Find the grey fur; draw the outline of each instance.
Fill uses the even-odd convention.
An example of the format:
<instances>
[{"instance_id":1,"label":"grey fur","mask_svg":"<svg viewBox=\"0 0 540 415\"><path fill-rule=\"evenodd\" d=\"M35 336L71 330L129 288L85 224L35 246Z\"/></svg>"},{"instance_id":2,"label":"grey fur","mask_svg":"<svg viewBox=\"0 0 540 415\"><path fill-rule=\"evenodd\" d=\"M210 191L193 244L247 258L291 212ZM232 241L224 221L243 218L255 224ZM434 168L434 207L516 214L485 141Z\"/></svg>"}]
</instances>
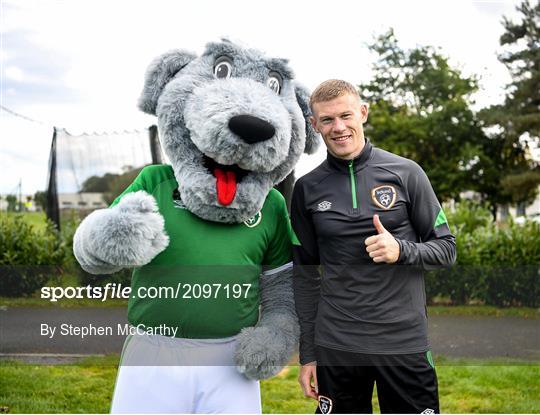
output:
<instances>
[{"instance_id":1,"label":"grey fur","mask_svg":"<svg viewBox=\"0 0 540 415\"><path fill-rule=\"evenodd\" d=\"M153 60L147 69L143 91L139 100L139 108L143 111L155 116L155 111L158 99L164 87L177 72L181 70L184 66L197 56L187 51L179 50L172 50Z\"/></svg>"},{"instance_id":2,"label":"grey fur","mask_svg":"<svg viewBox=\"0 0 540 415\"><path fill-rule=\"evenodd\" d=\"M292 288L292 265L284 270L271 275L263 275L260 280L261 292L261 318L255 327L244 328L238 336L235 357L238 370L247 377L253 379L263 379L271 377L277 374L283 366L287 364L296 347L299 335L299 327L295 310Z\"/></svg>"},{"instance_id":3,"label":"grey fur","mask_svg":"<svg viewBox=\"0 0 540 415\"><path fill-rule=\"evenodd\" d=\"M309 119L312 115L311 109L309 105L310 98L310 94L307 88L300 84L296 84L295 89L296 97L305 119L306 119L306 138L305 153L310 154L314 154L317 150L321 143L321 139L319 134L315 131Z\"/></svg>"},{"instance_id":4,"label":"grey fur","mask_svg":"<svg viewBox=\"0 0 540 415\"><path fill-rule=\"evenodd\" d=\"M225 41L220 43L210 43L201 57L193 59L191 54L186 57L189 63L181 68L163 87L155 108L162 143L174 170L182 200L191 212L206 220L230 223L242 222L253 216L261 209L269 191L292 171L302 152L314 153L321 141L309 122L309 94L305 88L294 81L294 75L286 60L266 57L256 50L242 48L230 42ZM256 327L244 328L237 338L236 360L239 371L254 379L262 379L274 375L287 363L295 349L299 331L293 301L291 267L287 271L261 277L261 317ZM203 164L206 156L223 165L235 164L249 172L237 186L235 198L229 206L222 206L216 201L216 180ZM228 128L228 121L231 117L243 114L255 116L272 124L276 132L270 139L252 144L246 143ZM228 79L214 79L213 70L216 59L226 56L232 61L232 76ZM279 72L283 81L279 96L265 85L271 71ZM163 67L157 59L149 71L147 85L153 83L152 79L164 79L159 73ZM149 88L145 86L141 100L141 108L145 108L146 92ZM153 89L152 98L158 94ZM165 55L164 60L168 60L170 55Z\"/></svg>"},{"instance_id":5,"label":"grey fur","mask_svg":"<svg viewBox=\"0 0 540 415\"><path fill-rule=\"evenodd\" d=\"M157 115L162 145L171 162L182 199L188 210L206 220L229 223L240 223L252 217L261 209L270 190L292 171L302 152L313 153L321 142L309 122L308 91L294 80L294 74L284 59L268 58L257 50L244 48L227 41L208 44L204 53L199 57L182 50L171 51L155 59L147 70L145 83L138 106L147 113ZM82 222L74 237L74 253L85 270L94 273L114 272L126 266L143 266L168 246L163 217L158 212L154 198L142 191L125 195L115 207L94 212ZM236 362L240 371L250 378L261 379L274 375L287 363L295 348L299 333L292 290L292 266L262 275L260 284L261 316L257 326L243 329L237 338ZM239 182L233 202L227 206L219 205L216 195L216 180L203 164L206 156L223 165L236 164L249 173ZM232 116L245 114L255 116L272 124L276 134L265 141L248 144L228 128L228 121ZM226 56L233 62L232 75L230 79L215 79L213 70L216 59ZM265 85L271 71L279 73L283 81L279 96Z\"/></svg>"},{"instance_id":6,"label":"grey fur","mask_svg":"<svg viewBox=\"0 0 540 415\"><path fill-rule=\"evenodd\" d=\"M240 223L255 215L261 208L270 189L281 181L291 172L303 151L314 152L320 141L308 121L307 91L295 81L286 60L266 57L257 50L244 48L227 41L208 44L202 56L194 59L191 53L180 51L170 52L154 60L147 72L147 79L139 103L140 109L157 114L161 141L174 169L182 199L191 212L206 220L230 223ZM218 203L216 193L216 180L203 164L205 155L224 165L235 164L250 172L237 186L236 196L230 205L224 207ZM248 145L228 129L227 121L233 116L241 114L254 115L275 125L276 133L270 140ZM216 79L212 73L216 59L226 56L233 62L232 75L230 79ZM278 96L265 84L271 71L279 72L283 80L281 91Z\"/></svg>"},{"instance_id":7,"label":"grey fur","mask_svg":"<svg viewBox=\"0 0 540 415\"><path fill-rule=\"evenodd\" d=\"M75 256L83 269L93 274L108 273L116 272L125 267L132 267L145 265L168 246L169 239L164 230L164 219L158 212L157 205L154 198L145 192L141 191L125 195L115 207L97 210L88 215L78 228L74 236L73 248Z\"/></svg>"}]
</instances>

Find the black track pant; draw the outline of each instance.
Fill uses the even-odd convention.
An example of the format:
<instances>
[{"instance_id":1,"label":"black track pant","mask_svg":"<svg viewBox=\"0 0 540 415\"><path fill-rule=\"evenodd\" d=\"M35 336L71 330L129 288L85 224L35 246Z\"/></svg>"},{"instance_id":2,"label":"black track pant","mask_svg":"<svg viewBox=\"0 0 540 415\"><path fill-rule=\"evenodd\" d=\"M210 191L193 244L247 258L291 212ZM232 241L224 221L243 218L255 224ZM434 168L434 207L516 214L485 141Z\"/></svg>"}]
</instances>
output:
<instances>
[{"instance_id":1,"label":"black track pant","mask_svg":"<svg viewBox=\"0 0 540 415\"><path fill-rule=\"evenodd\" d=\"M372 397L374 385L376 384L379 403L381 413L439 413L439 405L437 379L430 353L422 353L395 355L378 355L362 354L340 351L317 346L317 375L319 395L319 405L316 413L372 413Z\"/></svg>"}]
</instances>

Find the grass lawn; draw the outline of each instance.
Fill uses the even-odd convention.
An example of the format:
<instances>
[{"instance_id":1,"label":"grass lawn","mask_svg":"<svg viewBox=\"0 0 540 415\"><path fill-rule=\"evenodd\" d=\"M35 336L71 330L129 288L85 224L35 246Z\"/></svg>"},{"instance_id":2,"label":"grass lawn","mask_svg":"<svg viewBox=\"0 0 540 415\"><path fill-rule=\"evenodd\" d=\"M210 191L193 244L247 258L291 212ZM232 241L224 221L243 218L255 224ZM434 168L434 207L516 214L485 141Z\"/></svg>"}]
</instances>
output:
<instances>
[{"instance_id":1,"label":"grass lawn","mask_svg":"<svg viewBox=\"0 0 540 415\"><path fill-rule=\"evenodd\" d=\"M479 305L481 306L428 306L428 316L476 316L513 317L540 319L540 309L524 307L517 307L501 308ZM34 296L21 298L0 297L0 306L9 307L63 307L67 308L76 307L127 307L128 300L118 299L108 299L104 302L99 299L61 299L55 302L39 298L39 291ZM74 276L72 279L63 277L61 286L78 286ZM53 284L46 284L49 286L55 285Z\"/></svg>"},{"instance_id":2,"label":"grass lawn","mask_svg":"<svg viewBox=\"0 0 540 415\"><path fill-rule=\"evenodd\" d=\"M118 356L108 356L87 359L81 363L74 365L39 366L15 362L0 362L0 412L4 406L12 413L108 413L114 385ZM441 408L442 412L451 413L536 413L540 407L540 365L485 360L481 361L454 361L442 358L438 368ZM314 413L315 401L303 397L297 383L298 369L295 365L286 368L275 378L261 382L263 409L264 413ZM379 410L374 399L374 410Z\"/></svg>"},{"instance_id":3,"label":"grass lawn","mask_svg":"<svg viewBox=\"0 0 540 415\"><path fill-rule=\"evenodd\" d=\"M93 307L125 307L127 310L128 300L126 299L108 299L105 301L101 301L101 299L90 299L86 298L76 299L61 299L55 302L45 299L34 297L20 298L0 297L0 307L58 307L62 308ZM73 286L78 286L78 284L73 284Z\"/></svg>"}]
</instances>

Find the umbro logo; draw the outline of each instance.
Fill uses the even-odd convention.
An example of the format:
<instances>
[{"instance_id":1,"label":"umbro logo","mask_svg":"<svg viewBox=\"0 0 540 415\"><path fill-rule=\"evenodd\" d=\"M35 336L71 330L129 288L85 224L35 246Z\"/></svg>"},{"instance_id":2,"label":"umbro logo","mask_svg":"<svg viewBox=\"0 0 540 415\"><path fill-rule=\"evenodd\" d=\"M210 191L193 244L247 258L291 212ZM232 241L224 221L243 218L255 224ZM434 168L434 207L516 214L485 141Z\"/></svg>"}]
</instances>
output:
<instances>
[{"instance_id":1,"label":"umbro logo","mask_svg":"<svg viewBox=\"0 0 540 415\"><path fill-rule=\"evenodd\" d=\"M332 204L331 202L327 201L322 201L324 202L320 202L317 206L318 206L318 211L325 211L331 208Z\"/></svg>"},{"instance_id":2,"label":"umbro logo","mask_svg":"<svg viewBox=\"0 0 540 415\"><path fill-rule=\"evenodd\" d=\"M420 413L423 414L434 414L435 412L434 410L430 408L426 408L425 410Z\"/></svg>"}]
</instances>

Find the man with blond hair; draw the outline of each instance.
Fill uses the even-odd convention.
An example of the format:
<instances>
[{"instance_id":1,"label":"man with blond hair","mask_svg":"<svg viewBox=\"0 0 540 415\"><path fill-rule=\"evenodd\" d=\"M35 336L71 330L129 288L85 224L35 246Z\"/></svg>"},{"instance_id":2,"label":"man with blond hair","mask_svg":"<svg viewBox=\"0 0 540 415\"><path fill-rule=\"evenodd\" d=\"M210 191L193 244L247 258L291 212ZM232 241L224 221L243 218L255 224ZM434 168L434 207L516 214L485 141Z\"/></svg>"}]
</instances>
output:
<instances>
[{"instance_id":1,"label":"man with blond hair","mask_svg":"<svg viewBox=\"0 0 540 415\"><path fill-rule=\"evenodd\" d=\"M415 162L377 148L364 136L363 125L367 120L368 108L352 84L339 80L328 80L318 86L311 96L312 125L322 136L327 148L327 159L318 167L298 180L294 188L291 215L295 238L293 251L295 300L301 328L299 381L305 395L318 400L318 413L371 413L373 388L376 383L381 413L438 413L439 409L437 380L427 335L427 322L423 270L452 265L455 260L455 238L450 232L445 215L425 173Z\"/></svg>"}]
</instances>

